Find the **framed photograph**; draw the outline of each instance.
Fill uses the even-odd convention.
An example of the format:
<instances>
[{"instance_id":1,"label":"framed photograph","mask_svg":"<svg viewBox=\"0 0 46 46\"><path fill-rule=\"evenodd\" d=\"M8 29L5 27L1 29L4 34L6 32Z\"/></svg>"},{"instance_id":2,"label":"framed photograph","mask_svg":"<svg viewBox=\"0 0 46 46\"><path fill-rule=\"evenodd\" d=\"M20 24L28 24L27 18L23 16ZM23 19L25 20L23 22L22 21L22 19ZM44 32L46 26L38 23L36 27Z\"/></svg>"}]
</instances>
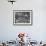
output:
<instances>
[{"instance_id":1,"label":"framed photograph","mask_svg":"<svg viewBox=\"0 0 46 46\"><path fill-rule=\"evenodd\" d=\"M16 25L30 25L28 24L32 25L32 10L13 10L13 24Z\"/></svg>"}]
</instances>

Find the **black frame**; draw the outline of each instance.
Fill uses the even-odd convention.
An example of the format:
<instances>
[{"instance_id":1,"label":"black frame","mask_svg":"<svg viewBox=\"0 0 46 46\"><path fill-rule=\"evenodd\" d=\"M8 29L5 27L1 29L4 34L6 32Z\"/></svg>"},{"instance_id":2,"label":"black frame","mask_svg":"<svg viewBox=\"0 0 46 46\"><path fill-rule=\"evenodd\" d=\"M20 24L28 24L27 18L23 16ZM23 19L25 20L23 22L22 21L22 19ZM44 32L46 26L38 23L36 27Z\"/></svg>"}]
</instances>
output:
<instances>
[{"instance_id":1,"label":"black frame","mask_svg":"<svg viewBox=\"0 0 46 46\"><path fill-rule=\"evenodd\" d=\"M33 23L33 11L31 10L13 10L13 25L24 25L22 26L27 25L32 25ZM29 19L31 19L31 23L27 24L24 23L24 24L19 23L21 24L17 24L14 22L15 18L15 13L18 12L24 12L22 11L26 12L30 12L31 16L30 14L31 18Z\"/></svg>"}]
</instances>

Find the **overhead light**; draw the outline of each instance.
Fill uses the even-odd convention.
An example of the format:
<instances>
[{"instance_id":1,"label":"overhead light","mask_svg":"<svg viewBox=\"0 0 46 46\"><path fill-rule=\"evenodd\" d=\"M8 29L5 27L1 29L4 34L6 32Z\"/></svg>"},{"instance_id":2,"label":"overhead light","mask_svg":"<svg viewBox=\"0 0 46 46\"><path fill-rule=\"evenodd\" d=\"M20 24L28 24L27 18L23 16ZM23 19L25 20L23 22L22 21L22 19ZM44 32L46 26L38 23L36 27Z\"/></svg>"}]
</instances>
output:
<instances>
[{"instance_id":1,"label":"overhead light","mask_svg":"<svg viewBox=\"0 0 46 46\"><path fill-rule=\"evenodd\" d=\"M11 2L12 4L17 1L14 0L8 0L8 2Z\"/></svg>"}]
</instances>

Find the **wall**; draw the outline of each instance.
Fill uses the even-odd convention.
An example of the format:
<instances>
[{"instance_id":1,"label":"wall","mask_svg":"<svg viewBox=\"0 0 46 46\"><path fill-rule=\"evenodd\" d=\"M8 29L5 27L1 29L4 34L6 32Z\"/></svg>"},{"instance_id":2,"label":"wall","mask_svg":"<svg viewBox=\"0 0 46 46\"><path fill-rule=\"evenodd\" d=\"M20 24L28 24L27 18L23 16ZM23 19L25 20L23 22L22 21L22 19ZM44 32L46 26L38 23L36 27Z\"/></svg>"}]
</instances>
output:
<instances>
[{"instance_id":1,"label":"wall","mask_svg":"<svg viewBox=\"0 0 46 46\"><path fill-rule=\"evenodd\" d=\"M31 38L34 40L38 40L36 41L44 40L42 41L46 40L46 1L44 0L17 0L16 3L15 2L13 6L10 2L9 2L6 0L0 0L0 40L12 40L10 39L15 40L15 38L16 38L18 33L21 32L25 32L31 35ZM31 26L14 26L13 23L13 10L24 10L22 9L29 10L33 10L33 25Z\"/></svg>"}]
</instances>

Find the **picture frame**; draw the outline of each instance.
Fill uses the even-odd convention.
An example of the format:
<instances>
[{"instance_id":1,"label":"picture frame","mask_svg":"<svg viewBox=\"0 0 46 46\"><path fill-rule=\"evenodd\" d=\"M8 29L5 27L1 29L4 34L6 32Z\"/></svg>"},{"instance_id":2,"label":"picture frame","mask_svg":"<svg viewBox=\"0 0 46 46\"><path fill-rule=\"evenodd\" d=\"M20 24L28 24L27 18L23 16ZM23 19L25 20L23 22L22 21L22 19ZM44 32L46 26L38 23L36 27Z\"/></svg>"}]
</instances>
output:
<instances>
[{"instance_id":1,"label":"picture frame","mask_svg":"<svg viewBox=\"0 0 46 46\"><path fill-rule=\"evenodd\" d=\"M32 10L13 10L13 25L32 25L33 21L32 22L33 18L32 20L33 14Z\"/></svg>"}]
</instances>

